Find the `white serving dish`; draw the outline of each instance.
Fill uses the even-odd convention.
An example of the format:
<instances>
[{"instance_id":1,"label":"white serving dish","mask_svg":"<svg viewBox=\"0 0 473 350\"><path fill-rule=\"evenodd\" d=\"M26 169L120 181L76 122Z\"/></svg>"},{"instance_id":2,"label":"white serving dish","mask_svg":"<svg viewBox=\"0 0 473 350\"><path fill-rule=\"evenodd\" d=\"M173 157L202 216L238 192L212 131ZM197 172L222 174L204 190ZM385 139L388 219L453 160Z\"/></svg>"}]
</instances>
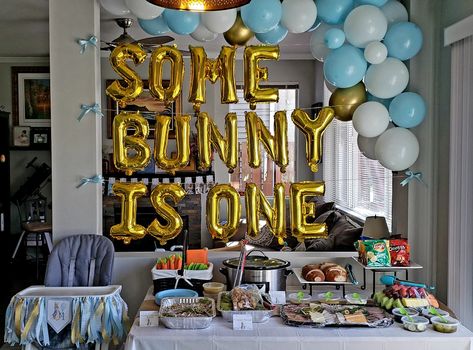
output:
<instances>
[{"instance_id":1,"label":"white serving dish","mask_svg":"<svg viewBox=\"0 0 473 350\"><path fill-rule=\"evenodd\" d=\"M176 329L202 329L207 328L211 325L212 320L216 315L215 306L215 302L213 299L204 297L199 297L195 298L162 298L159 314L160 320L167 328ZM211 301L212 305L212 316L194 317L167 317L163 316L163 312L169 307L175 304L195 304L201 299L206 299Z\"/></svg>"},{"instance_id":2,"label":"white serving dish","mask_svg":"<svg viewBox=\"0 0 473 350\"><path fill-rule=\"evenodd\" d=\"M231 293L229 292L220 292L218 296L217 303L217 309L221 314L223 319L229 322L233 322L233 315L238 314L248 314L252 315L252 323L262 323L268 321L271 316L272 316L273 312L272 310L242 310L238 311L230 310L221 310L220 304L221 302L221 298L224 293Z\"/></svg>"}]
</instances>

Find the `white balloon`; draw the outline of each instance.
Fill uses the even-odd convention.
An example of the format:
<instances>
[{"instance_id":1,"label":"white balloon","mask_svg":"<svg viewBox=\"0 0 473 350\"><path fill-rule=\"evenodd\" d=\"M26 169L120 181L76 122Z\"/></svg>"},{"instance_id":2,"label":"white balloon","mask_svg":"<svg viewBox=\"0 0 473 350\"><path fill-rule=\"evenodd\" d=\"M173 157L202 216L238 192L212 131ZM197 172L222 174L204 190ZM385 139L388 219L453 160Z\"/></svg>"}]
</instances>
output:
<instances>
[{"instance_id":1,"label":"white balloon","mask_svg":"<svg viewBox=\"0 0 473 350\"><path fill-rule=\"evenodd\" d=\"M381 41L385 36L387 29L387 20L383 13L378 7L371 5L362 5L351 11L347 17L344 24L344 31L348 42L357 47L364 48L370 41Z\"/></svg>"},{"instance_id":2,"label":"white balloon","mask_svg":"<svg viewBox=\"0 0 473 350\"><path fill-rule=\"evenodd\" d=\"M315 21L317 16L317 10L315 2L312 0L283 0L282 5L282 13L281 24L291 33L301 33L305 32L311 28Z\"/></svg>"},{"instance_id":3,"label":"white balloon","mask_svg":"<svg viewBox=\"0 0 473 350\"><path fill-rule=\"evenodd\" d=\"M364 51L364 56L367 62L368 62L372 64L378 64L384 62L387 56L388 52L386 46L382 43L378 41L374 41L369 43L366 47Z\"/></svg>"},{"instance_id":4,"label":"white balloon","mask_svg":"<svg viewBox=\"0 0 473 350\"><path fill-rule=\"evenodd\" d=\"M403 4L402 5L399 1L393 0L389 0L385 5L381 7L381 10L385 16L388 22L388 26L389 26L394 23L399 22L403 22L408 21L408 13L406 9Z\"/></svg>"},{"instance_id":5,"label":"white balloon","mask_svg":"<svg viewBox=\"0 0 473 350\"><path fill-rule=\"evenodd\" d=\"M370 138L379 136L386 130L389 124L389 113L385 106L378 102L373 101L369 101L364 103L357 107L353 115L352 122L353 120L353 126L359 135Z\"/></svg>"},{"instance_id":6,"label":"white balloon","mask_svg":"<svg viewBox=\"0 0 473 350\"><path fill-rule=\"evenodd\" d=\"M164 8L154 5L145 0L125 0L125 3L129 10L137 17L143 19L148 20L156 18L161 15L164 10Z\"/></svg>"},{"instance_id":7,"label":"white balloon","mask_svg":"<svg viewBox=\"0 0 473 350\"><path fill-rule=\"evenodd\" d=\"M237 9L228 9L230 10L214 11L205 12L201 14L201 21L205 26L208 30L214 33L224 33L232 27L235 22L237 15Z\"/></svg>"},{"instance_id":8,"label":"white balloon","mask_svg":"<svg viewBox=\"0 0 473 350\"><path fill-rule=\"evenodd\" d=\"M369 138L358 135L357 140L357 144L360 151L365 157L369 159L376 160L375 149L375 145L378 138L378 137Z\"/></svg>"},{"instance_id":9,"label":"white balloon","mask_svg":"<svg viewBox=\"0 0 473 350\"><path fill-rule=\"evenodd\" d=\"M399 171L407 169L415 163L419 155L419 144L415 135L407 129L396 127L384 132L378 139L375 146L375 155L382 166L393 171Z\"/></svg>"},{"instance_id":10,"label":"white balloon","mask_svg":"<svg viewBox=\"0 0 473 350\"><path fill-rule=\"evenodd\" d=\"M103 8L108 12L114 15L119 16L126 15L130 13L130 11L126 5L125 4L124 0L100 0L100 3Z\"/></svg>"},{"instance_id":11,"label":"white balloon","mask_svg":"<svg viewBox=\"0 0 473 350\"><path fill-rule=\"evenodd\" d=\"M201 23L199 25L194 32L190 34L191 37L196 40L202 42L206 42L214 40L217 38L218 34L210 31Z\"/></svg>"},{"instance_id":12,"label":"white balloon","mask_svg":"<svg viewBox=\"0 0 473 350\"><path fill-rule=\"evenodd\" d=\"M366 73L364 82L368 92L379 98L385 99L392 98L404 91L408 84L409 80L409 72L405 64L396 58L389 57L383 62L369 67Z\"/></svg>"},{"instance_id":13,"label":"white balloon","mask_svg":"<svg viewBox=\"0 0 473 350\"><path fill-rule=\"evenodd\" d=\"M323 62L328 54L332 51L326 46L325 41L325 35L326 31L332 28L339 28L339 26L328 25L328 24L322 22L312 33L310 40L310 49L313 57L319 61Z\"/></svg>"}]
</instances>

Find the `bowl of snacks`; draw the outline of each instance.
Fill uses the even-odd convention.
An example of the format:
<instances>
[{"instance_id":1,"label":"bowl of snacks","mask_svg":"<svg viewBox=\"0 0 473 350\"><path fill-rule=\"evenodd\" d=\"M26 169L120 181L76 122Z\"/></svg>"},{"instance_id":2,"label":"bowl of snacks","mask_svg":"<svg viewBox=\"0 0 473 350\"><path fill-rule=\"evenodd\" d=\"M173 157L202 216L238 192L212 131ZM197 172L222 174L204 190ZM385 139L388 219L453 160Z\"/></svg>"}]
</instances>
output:
<instances>
[{"instance_id":1,"label":"bowl of snacks","mask_svg":"<svg viewBox=\"0 0 473 350\"><path fill-rule=\"evenodd\" d=\"M322 303L331 304L339 304L340 302L341 296L333 292L329 291L327 292L318 294L318 301Z\"/></svg>"},{"instance_id":2,"label":"bowl of snacks","mask_svg":"<svg viewBox=\"0 0 473 350\"><path fill-rule=\"evenodd\" d=\"M358 293L351 293L345 295L345 299L346 299L348 303L358 305L365 305L367 302L367 298L364 297Z\"/></svg>"},{"instance_id":3,"label":"bowl of snacks","mask_svg":"<svg viewBox=\"0 0 473 350\"><path fill-rule=\"evenodd\" d=\"M452 333L456 332L458 327L460 324L460 322L452 317L435 316L431 318L431 321L433 325L434 330L435 330L442 333Z\"/></svg>"},{"instance_id":4,"label":"bowl of snacks","mask_svg":"<svg viewBox=\"0 0 473 350\"><path fill-rule=\"evenodd\" d=\"M441 309L431 307L427 307L422 309L422 315L427 318L430 319L435 316L449 317L449 313L448 312Z\"/></svg>"},{"instance_id":5,"label":"bowl of snacks","mask_svg":"<svg viewBox=\"0 0 473 350\"><path fill-rule=\"evenodd\" d=\"M420 314L419 313L416 309L412 308L407 308L401 307L403 308L394 308L392 311L392 313L396 322L402 323L402 317L406 316L410 316L412 317L417 316Z\"/></svg>"},{"instance_id":6,"label":"bowl of snacks","mask_svg":"<svg viewBox=\"0 0 473 350\"><path fill-rule=\"evenodd\" d=\"M310 294L302 292L296 292L298 293L293 293L289 294L289 301L293 304L309 303L312 299L312 297Z\"/></svg>"},{"instance_id":7,"label":"bowl of snacks","mask_svg":"<svg viewBox=\"0 0 473 350\"><path fill-rule=\"evenodd\" d=\"M198 297L198 293L195 291L188 289L168 289L170 290L166 290L156 293L155 298L156 304L160 305L163 298L174 298L178 297L187 298L193 298Z\"/></svg>"},{"instance_id":8,"label":"bowl of snacks","mask_svg":"<svg viewBox=\"0 0 473 350\"><path fill-rule=\"evenodd\" d=\"M401 319L404 328L409 331L414 332L422 332L426 330L429 323L428 319L422 316L413 316L415 317L407 316L403 316Z\"/></svg>"}]
</instances>

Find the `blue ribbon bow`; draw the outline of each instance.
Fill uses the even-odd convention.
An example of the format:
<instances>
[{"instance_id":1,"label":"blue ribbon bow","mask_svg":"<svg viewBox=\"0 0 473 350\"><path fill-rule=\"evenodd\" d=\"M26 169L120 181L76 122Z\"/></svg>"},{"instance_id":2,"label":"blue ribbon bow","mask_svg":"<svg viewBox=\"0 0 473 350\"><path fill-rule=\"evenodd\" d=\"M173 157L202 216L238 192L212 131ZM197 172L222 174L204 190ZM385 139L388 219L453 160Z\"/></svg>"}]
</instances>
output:
<instances>
[{"instance_id":1,"label":"blue ribbon bow","mask_svg":"<svg viewBox=\"0 0 473 350\"><path fill-rule=\"evenodd\" d=\"M88 46L90 45L91 46L97 47L97 41L98 41L97 37L93 36L91 36L87 39L78 39L77 42L80 46L80 54L83 54Z\"/></svg>"},{"instance_id":2,"label":"blue ribbon bow","mask_svg":"<svg viewBox=\"0 0 473 350\"><path fill-rule=\"evenodd\" d=\"M90 112L92 112L96 114L96 116L102 117L104 116L102 112L101 111L100 105L97 103L96 103L92 105L88 105L82 104L81 107L81 112L78 118L77 117L78 121L81 121L86 114Z\"/></svg>"},{"instance_id":3,"label":"blue ribbon bow","mask_svg":"<svg viewBox=\"0 0 473 350\"><path fill-rule=\"evenodd\" d=\"M404 173L407 177L399 183L403 186L405 186L410 183L414 179L420 182L425 185L425 183L422 178L423 176L421 172L414 172L410 170L408 170Z\"/></svg>"},{"instance_id":4,"label":"blue ribbon bow","mask_svg":"<svg viewBox=\"0 0 473 350\"><path fill-rule=\"evenodd\" d=\"M75 187L78 188L90 183L101 184L104 182L104 179L102 175L94 175L96 176L82 178L80 183Z\"/></svg>"}]
</instances>

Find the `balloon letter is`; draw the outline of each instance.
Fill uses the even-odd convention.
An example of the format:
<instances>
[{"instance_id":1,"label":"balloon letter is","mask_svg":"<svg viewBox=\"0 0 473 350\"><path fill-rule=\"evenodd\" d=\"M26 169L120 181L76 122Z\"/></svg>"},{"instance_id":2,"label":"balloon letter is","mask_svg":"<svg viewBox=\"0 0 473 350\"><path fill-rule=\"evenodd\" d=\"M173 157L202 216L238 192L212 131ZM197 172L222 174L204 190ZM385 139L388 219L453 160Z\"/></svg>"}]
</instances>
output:
<instances>
[{"instance_id":1,"label":"balloon letter is","mask_svg":"<svg viewBox=\"0 0 473 350\"><path fill-rule=\"evenodd\" d=\"M146 234L146 228L136 223L137 203L138 198L146 195L147 191L146 185L142 183L119 183L114 183L112 189L114 194L121 198L121 221L119 224L111 226L110 233L111 237L118 240L123 240L124 244L129 244L133 240L142 239Z\"/></svg>"},{"instance_id":2,"label":"balloon letter is","mask_svg":"<svg viewBox=\"0 0 473 350\"><path fill-rule=\"evenodd\" d=\"M156 116L155 133L155 147L154 154L156 165L160 168L173 173L178 169L185 166L189 163L190 151L190 121L191 117L187 115L177 116L174 117L176 136L176 157L170 159L167 156L168 141L170 128L171 119L172 117L161 115Z\"/></svg>"},{"instance_id":3,"label":"balloon letter is","mask_svg":"<svg viewBox=\"0 0 473 350\"><path fill-rule=\"evenodd\" d=\"M177 48L168 46L163 46L154 50L151 56L151 59L149 67L149 86L150 92L155 98L168 104L175 100L181 92L184 75L184 67L182 53ZM163 85L163 65L166 60L170 61L171 67L171 76L169 86L165 87Z\"/></svg>"},{"instance_id":4,"label":"balloon letter is","mask_svg":"<svg viewBox=\"0 0 473 350\"><path fill-rule=\"evenodd\" d=\"M239 194L231 185L225 184L220 184L215 186L209 191L207 199L207 223L208 229L213 239L219 239L224 242L228 242L229 238L234 235L238 227L241 213L241 207ZM220 199L227 199L227 223L223 225L219 223L220 213Z\"/></svg>"},{"instance_id":5,"label":"balloon letter is","mask_svg":"<svg viewBox=\"0 0 473 350\"><path fill-rule=\"evenodd\" d=\"M171 183L173 184L160 184L155 187L151 193L150 198L151 202L157 213L161 217L166 221L166 224L161 224L156 218L147 228L148 233L158 240L162 246L169 240L178 236L182 229L183 225L182 219L175 209L164 200L167 198L171 198L174 203L176 204L183 199L186 193L184 189L178 184Z\"/></svg>"},{"instance_id":6,"label":"balloon letter is","mask_svg":"<svg viewBox=\"0 0 473 350\"><path fill-rule=\"evenodd\" d=\"M139 45L131 44L117 46L112 52L109 59L112 67L119 76L124 79L126 85L124 86L117 80L116 80L106 88L106 94L116 101L122 107L137 98L143 90L143 82L137 73L126 64L126 60L132 60L137 65L143 63L147 57L145 52Z\"/></svg>"},{"instance_id":7,"label":"balloon letter is","mask_svg":"<svg viewBox=\"0 0 473 350\"><path fill-rule=\"evenodd\" d=\"M255 112L247 112L245 116L248 147L248 159L249 165L253 168L257 168L261 165L260 142L261 141L271 159L280 167L280 171L284 173L288 163L288 147L287 124L287 120L285 112L280 111L275 113L274 118L274 128L275 132L274 137Z\"/></svg>"},{"instance_id":8,"label":"balloon letter is","mask_svg":"<svg viewBox=\"0 0 473 350\"><path fill-rule=\"evenodd\" d=\"M268 67L263 68L259 67L259 61L263 59L279 60L279 46L249 46L245 48L244 55L244 88L245 100L250 104L250 109L256 109L256 102L278 102L279 97L277 88L260 88L259 86L260 80L268 80Z\"/></svg>"},{"instance_id":9,"label":"balloon letter is","mask_svg":"<svg viewBox=\"0 0 473 350\"><path fill-rule=\"evenodd\" d=\"M189 98L189 102L193 103L198 111L200 104L206 103L206 78L214 85L218 79L221 78L221 103L226 104L239 102L236 95L235 68L235 61L236 47L231 47L223 46L217 59L216 60L208 59L203 47L190 47L191 57L191 72Z\"/></svg>"},{"instance_id":10,"label":"balloon letter is","mask_svg":"<svg viewBox=\"0 0 473 350\"><path fill-rule=\"evenodd\" d=\"M143 170L148 164L151 158L151 151L149 146L146 141L149 131L149 123L139 113L135 114L131 114L122 112L113 119L113 154L115 167L119 170L124 171L126 175L130 176L135 171ZM129 129L134 129L133 135L127 135ZM130 156L130 151L135 153Z\"/></svg>"},{"instance_id":11,"label":"balloon letter is","mask_svg":"<svg viewBox=\"0 0 473 350\"><path fill-rule=\"evenodd\" d=\"M292 114L292 119L296 126L305 134L306 140L306 156L308 164L312 172L318 172L318 164L320 163L322 155L322 139L323 133L333 119L334 117L334 111L330 108L323 108L318 114L315 120L311 119L307 113L299 109L294 110Z\"/></svg>"},{"instance_id":12,"label":"balloon letter is","mask_svg":"<svg viewBox=\"0 0 473 350\"><path fill-rule=\"evenodd\" d=\"M256 237L259 233L259 218L261 214L265 217L269 227L273 234L278 238L278 242L280 245L284 245L284 239L287 237L285 223L285 191L284 184L280 183L276 184L274 190L274 203L272 207L269 202L259 187L253 183L246 184L245 197L246 206L247 228L247 232L250 237Z\"/></svg>"},{"instance_id":13,"label":"balloon letter is","mask_svg":"<svg viewBox=\"0 0 473 350\"><path fill-rule=\"evenodd\" d=\"M237 115L234 113L227 113L225 120L225 138L219 131L214 121L204 111L198 114L197 124L198 140L199 162L199 168L203 170L208 169L211 165L213 149L217 150L218 154L229 170L229 172L233 172L233 169L236 167L238 159L238 136Z\"/></svg>"},{"instance_id":14,"label":"balloon letter is","mask_svg":"<svg viewBox=\"0 0 473 350\"><path fill-rule=\"evenodd\" d=\"M299 242L303 242L305 239L322 238L327 238L327 229L325 223L307 223L307 218L311 217L315 218L315 202L306 203L306 196L322 196L325 190L325 186L323 182L308 182L292 183L290 190L291 191L290 198L291 222L292 235L297 238Z\"/></svg>"}]
</instances>

